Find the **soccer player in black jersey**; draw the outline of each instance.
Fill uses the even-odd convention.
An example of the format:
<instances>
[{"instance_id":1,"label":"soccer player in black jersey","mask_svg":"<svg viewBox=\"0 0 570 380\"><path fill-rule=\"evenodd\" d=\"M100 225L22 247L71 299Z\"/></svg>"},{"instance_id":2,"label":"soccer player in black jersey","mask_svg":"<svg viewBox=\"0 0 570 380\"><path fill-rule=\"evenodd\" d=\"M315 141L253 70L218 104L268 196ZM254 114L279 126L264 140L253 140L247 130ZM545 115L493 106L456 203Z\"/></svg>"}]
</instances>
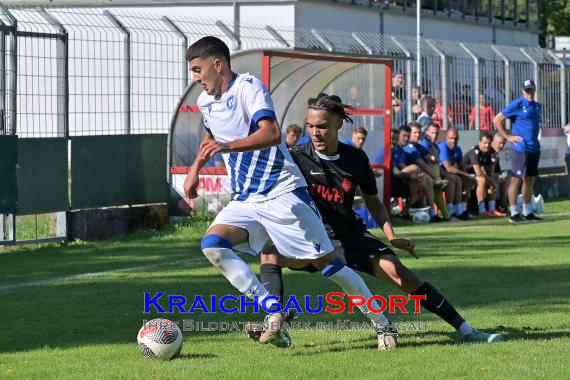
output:
<instances>
[{"instance_id":1,"label":"soccer player in black jersey","mask_svg":"<svg viewBox=\"0 0 570 380\"><path fill-rule=\"evenodd\" d=\"M489 334L472 328L443 296L431 285L402 264L391 248L367 231L365 226L352 209L356 187L360 187L368 209L392 246L406 251L417 258L413 242L409 239L396 236L390 222L386 209L379 199L375 178L367 156L364 152L339 142L338 133L344 121L352 122L345 110L352 108L342 103L340 98L335 95L320 94L317 98L309 98L306 127L312 142L296 146L291 151L292 157L300 168L308 184L308 188L318 208L327 231L339 256L343 257L349 267L384 280L410 294L427 296L425 301L421 301L421 305L447 322L460 332L465 341L476 342L496 342L504 339L500 334ZM262 281L272 295L279 296L283 301L282 267L313 272L317 269L300 262L283 257L271 246L263 252L261 270ZM379 349L383 349L383 343L379 333ZM392 334L396 333L392 325Z\"/></svg>"},{"instance_id":2,"label":"soccer player in black jersey","mask_svg":"<svg viewBox=\"0 0 570 380\"><path fill-rule=\"evenodd\" d=\"M463 166L468 173L475 177L477 182L476 191L476 196L478 204L479 215L484 218L497 217L503 217L507 215L496 210L496 204L495 202L497 189L493 179L493 173L497 156L491 145L493 136L486 133L480 136L479 143L472 148L464 155L463 162ZM485 209L485 198L488 202L488 210Z\"/></svg>"}]
</instances>

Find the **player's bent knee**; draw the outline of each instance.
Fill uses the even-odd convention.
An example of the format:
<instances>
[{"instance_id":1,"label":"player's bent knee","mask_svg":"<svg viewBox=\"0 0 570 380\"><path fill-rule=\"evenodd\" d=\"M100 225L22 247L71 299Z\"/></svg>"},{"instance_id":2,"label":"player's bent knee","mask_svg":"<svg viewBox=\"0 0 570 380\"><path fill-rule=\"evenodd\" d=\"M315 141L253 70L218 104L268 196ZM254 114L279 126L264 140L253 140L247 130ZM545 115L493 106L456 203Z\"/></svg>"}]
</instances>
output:
<instances>
[{"instance_id":1,"label":"player's bent knee","mask_svg":"<svg viewBox=\"0 0 570 380\"><path fill-rule=\"evenodd\" d=\"M232 249L233 246L230 241L219 235L215 234L208 234L202 239L201 243L201 247L202 251L203 251L209 248L225 248Z\"/></svg>"},{"instance_id":2,"label":"player's bent knee","mask_svg":"<svg viewBox=\"0 0 570 380\"><path fill-rule=\"evenodd\" d=\"M337 258L331 262L322 269L321 274L326 277L329 277L333 275L345 267L345 266L341 259Z\"/></svg>"}]
</instances>

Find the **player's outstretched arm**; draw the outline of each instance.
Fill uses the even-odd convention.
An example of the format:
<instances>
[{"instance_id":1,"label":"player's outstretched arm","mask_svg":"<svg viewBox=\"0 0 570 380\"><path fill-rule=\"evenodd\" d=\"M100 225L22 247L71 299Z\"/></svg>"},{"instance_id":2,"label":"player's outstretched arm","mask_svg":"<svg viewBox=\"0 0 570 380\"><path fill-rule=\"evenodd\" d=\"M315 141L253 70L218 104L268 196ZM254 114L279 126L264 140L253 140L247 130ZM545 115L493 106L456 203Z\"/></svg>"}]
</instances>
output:
<instances>
[{"instance_id":1,"label":"player's outstretched arm","mask_svg":"<svg viewBox=\"0 0 570 380\"><path fill-rule=\"evenodd\" d=\"M255 132L247 137L242 139L223 143L213 140L203 141L200 147L200 153L203 158L212 157L217 153L240 152L251 151L263 149L277 145L281 143L281 130L276 120L267 118L258 121L259 129Z\"/></svg>"},{"instance_id":2,"label":"player's outstretched arm","mask_svg":"<svg viewBox=\"0 0 570 380\"><path fill-rule=\"evenodd\" d=\"M374 219L383 231L385 235L392 245L397 248L408 252L417 259L419 259L415 252L415 246L412 240L405 238L396 236L393 229L392 225L391 225L387 211L385 207L380 201L377 194L373 195L370 195L363 193L363 198L370 213Z\"/></svg>"}]
</instances>

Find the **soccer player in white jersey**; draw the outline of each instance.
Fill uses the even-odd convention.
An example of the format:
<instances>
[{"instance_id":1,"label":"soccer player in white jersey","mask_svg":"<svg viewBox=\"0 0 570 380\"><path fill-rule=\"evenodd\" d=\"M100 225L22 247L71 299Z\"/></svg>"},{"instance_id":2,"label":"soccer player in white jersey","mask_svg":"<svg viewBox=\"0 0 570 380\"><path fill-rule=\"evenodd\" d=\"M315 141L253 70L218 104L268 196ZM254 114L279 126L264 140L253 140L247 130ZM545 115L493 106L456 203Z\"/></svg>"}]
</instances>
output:
<instances>
[{"instance_id":1,"label":"soccer player in white jersey","mask_svg":"<svg viewBox=\"0 0 570 380\"><path fill-rule=\"evenodd\" d=\"M272 101L268 91L259 79L249 74L237 74L231 71L229 49L220 39L208 36L198 40L188 48L186 58L194 80L204 88L197 101L206 129L199 151L184 183L184 191L189 198L197 197L198 174L203 165L218 152L223 154L232 190L231 201L218 215L207 231L201 243L203 253L236 289L252 298L257 296L260 304L271 308L278 302L259 281L249 267L236 253L259 254L269 237L283 255L290 258L306 260L322 271L323 275L339 285L348 295L361 295L368 299L372 294L360 276L346 266L333 252L333 247L322 224L318 210L306 189L306 182L281 139L281 131L277 122ZM259 341L268 344L280 337L280 328L285 318L283 312L275 312L268 315L266 322L267 327ZM390 321L381 313L373 313L365 305L359 309L378 326L387 326ZM373 308L379 309L379 305L372 303Z\"/></svg>"}]
</instances>

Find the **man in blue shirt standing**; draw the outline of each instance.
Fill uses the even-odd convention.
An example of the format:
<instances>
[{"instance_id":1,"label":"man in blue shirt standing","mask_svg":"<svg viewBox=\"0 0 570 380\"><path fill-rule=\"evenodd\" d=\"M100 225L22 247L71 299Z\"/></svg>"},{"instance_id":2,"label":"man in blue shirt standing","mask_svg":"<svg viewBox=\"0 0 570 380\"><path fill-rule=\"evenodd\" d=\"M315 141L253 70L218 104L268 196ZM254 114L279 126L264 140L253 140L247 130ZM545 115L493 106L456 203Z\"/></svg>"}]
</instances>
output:
<instances>
[{"instance_id":1,"label":"man in blue shirt standing","mask_svg":"<svg viewBox=\"0 0 570 380\"><path fill-rule=\"evenodd\" d=\"M538 174L538 166L540 158L540 144L538 140L541 120L541 104L535 101L536 86L534 80L525 80L522 85L522 96L512 102L494 118L494 124L499 133L511 143L511 166L513 175L508 192L511 214L510 221L516 223L526 220L535 221L543 219L534 214L531 203L531 199L535 178ZM517 197L522 183L523 208L521 216L517 206ZM507 117L512 121L512 130L510 135L505 131L504 122Z\"/></svg>"}]
</instances>

